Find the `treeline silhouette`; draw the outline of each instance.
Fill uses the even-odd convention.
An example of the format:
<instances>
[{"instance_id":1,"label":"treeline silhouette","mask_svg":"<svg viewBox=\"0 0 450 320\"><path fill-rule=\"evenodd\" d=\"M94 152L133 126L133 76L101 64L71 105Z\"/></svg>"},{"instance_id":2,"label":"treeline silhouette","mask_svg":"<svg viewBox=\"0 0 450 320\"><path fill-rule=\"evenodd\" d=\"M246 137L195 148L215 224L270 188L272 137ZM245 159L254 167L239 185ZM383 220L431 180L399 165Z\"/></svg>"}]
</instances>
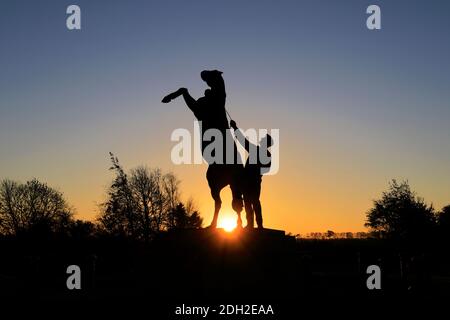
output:
<instances>
[{"instance_id":1,"label":"treeline silhouette","mask_svg":"<svg viewBox=\"0 0 450 320\"><path fill-rule=\"evenodd\" d=\"M106 201L100 205L101 212L98 221L101 230L113 235L130 237L134 239L141 239L147 242L161 231L184 228L201 228L203 221L198 211L194 209L193 201L189 200L185 205L180 200L179 181L173 173L163 174L160 169L153 169L143 166L132 169L128 175L121 166L117 157L110 153L112 165L110 169L115 172L116 176L108 190L108 196Z\"/></svg>"},{"instance_id":2,"label":"treeline silhouette","mask_svg":"<svg viewBox=\"0 0 450 320\"><path fill-rule=\"evenodd\" d=\"M394 178L389 184L388 190L382 193L381 198L373 201L373 207L366 213L367 219L365 226L369 228L374 236L380 238L385 238L412 245L421 245L428 241L437 238L441 240L446 239L450 236L449 220L450 209L450 205L443 207L441 211L436 211L432 204L427 204L424 199L418 196L410 187L408 181L397 182Z\"/></svg>"},{"instance_id":3,"label":"treeline silhouette","mask_svg":"<svg viewBox=\"0 0 450 320\"><path fill-rule=\"evenodd\" d=\"M277 296L306 297L340 296L344 293L362 297L367 291L365 283L367 278L366 267L373 264L379 265L383 271L383 288L394 296L400 292L448 292L450 261L448 246L450 242L450 205L438 211L412 191L407 181L392 181L388 188L366 213L368 232L357 236L347 234L344 240L331 230L311 239L289 237L293 246L284 246L284 240L279 242L269 237L263 242L264 233L241 233L246 240L241 243L206 230L191 230L202 227L202 220L192 201L181 202L179 180L172 174L142 166L126 171L114 155L110 154L112 179L95 221L76 220L74 211L61 192L35 179L23 183L7 180L0 181L0 297L38 296L50 299L103 298L109 302L112 296L133 300L153 295L154 299L182 294L207 297L214 295ZM83 290L79 293L68 291L65 285L67 265L78 264L83 271ZM250 283L244 290L239 283Z\"/></svg>"},{"instance_id":4,"label":"treeline silhouette","mask_svg":"<svg viewBox=\"0 0 450 320\"><path fill-rule=\"evenodd\" d=\"M104 236L141 240L147 242L161 232L175 229L190 228L198 228L202 226L203 221L191 198L184 204L180 199L179 181L174 174L170 173L163 174L160 169L154 169L142 166L133 169L127 174L116 157L110 152L110 157L112 165L110 169L115 173L115 177L107 190L106 200L99 205L99 213L97 219L92 222L74 218L74 209L69 204L61 192L36 179L22 183L6 179L0 181L0 235L11 237L45 237L51 235L63 236L73 238Z\"/></svg>"},{"instance_id":5,"label":"treeline silhouette","mask_svg":"<svg viewBox=\"0 0 450 320\"><path fill-rule=\"evenodd\" d=\"M74 210L61 192L36 179L22 183L6 179L0 181L0 235L12 237L28 236L32 238L52 234L76 238L99 236L108 236L143 241L147 243L160 233L170 230L202 227L203 220L190 198L186 203L181 203L179 186L180 182L173 173L163 173L160 169L140 166L126 172L115 155L110 152L111 171L116 175L107 189L105 201L100 204L98 218L92 222L74 218ZM348 233L337 234L330 230L324 233L310 233L305 237L310 239L363 238L388 239L398 244L421 247L437 241L450 242L450 204L438 211L415 193L407 181L398 182L394 178L389 184L388 190L384 191L379 199L373 200L373 207L367 211L365 225L370 231L366 233Z\"/></svg>"},{"instance_id":6,"label":"treeline silhouette","mask_svg":"<svg viewBox=\"0 0 450 320\"><path fill-rule=\"evenodd\" d=\"M329 239L327 240L336 239L365 239L373 237L373 234L369 232L335 232L331 230L327 230L326 232L313 232L307 233L303 235L300 234L296 235L295 234L296 238L313 239L323 239L321 240Z\"/></svg>"},{"instance_id":7,"label":"treeline silhouette","mask_svg":"<svg viewBox=\"0 0 450 320\"><path fill-rule=\"evenodd\" d=\"M99 205L99 213L96 221L87 221L75 218L74 210L64 197L63 193L35 179L22 183L6 179L0 181L0 236L23 236L34 237L54 234L77 238L93 236L108 236L138 240L148 242L161 232L170 230L202 227L203 219L195 208L193 198L184 203L180 199L179 181L173 173L162 173L161 169L142 166L131 169L128 173L124 170L117 157L110 153L111 166L109 169L116 175L107 189L105 201ZM372 238L387 239L411 245L422 245L436 239L450 241L450 204L438 211L414 192L407 181L398 182L394 178L389 184L388 190L382 193L381 198L373 201L373 207L367 211L365 225L369 230L365 232L352 233L348 232L338 234L330 230L324 233L314 232L297 238L325 239L348 238Z\"/></svg>"},{"instance_id":8,"label":"treeline silhouette","mask_svg":"<svg viewBox=\"0 0 450 320\"><path fill-rule=\"evenodd\" d=\"M35 234L50 233L61 233L68 232L74 223L73 216L73 210L65 200L62 193L35 179L22 183L6 179L0 182L0 231L1 235L18 236L25 233Z\"/></svg>"},{"instance_id":9,"label":"treeline silhouette","mask_svg":"<svg viewBox=\"0 0 450 320\"><path fill-rule=\"evenodd\" d=\"M423 198L417 196L416 192L412 191L408 181L403 181L399 182L394 179L391 180L387 191L383 192L381 198L373 201L373 207L366 212L366 221L365 225L368 229L368 232L335 232L331 230L324 232L313 232L302 235L296 235L297 238L316 239L366 239L370 238L377 239L388 239L406 242L417 241L421 239L438 238L443 239L450 236L450 205L445 206L438 212L431 204L427 204Z\"/></svg>"},{"instance_id":10,"label":"treeline silhouette","mask_svg":"<svg viewBox=\"0 0 450 320\"><path fill-rule=\"evenodd\" d=\"M36 179L22 183L6 179L0 182L0 298L29 299L34 302L38 299L71 301L82 299L111 299L121 297L133 302L135 297L152 296L157 299L158 289L154 288L156 282L162 286L167 279L159 270L162 261L156 249L156 239L170 232L200 228L203 221L192 199L185 202L181 201L180 196L179 180L172 173L164 173L159 169L142 166L126 171L114 155L110 153L111 171L114 176L105 193L105 200L100 204L96 219L92 221L76 219L75 209L68 203L63 193ZM82 271L82 291L67 291L66 283L67 275L66 270L69 265L78 265Z\"/></svg>"}]
</instances>

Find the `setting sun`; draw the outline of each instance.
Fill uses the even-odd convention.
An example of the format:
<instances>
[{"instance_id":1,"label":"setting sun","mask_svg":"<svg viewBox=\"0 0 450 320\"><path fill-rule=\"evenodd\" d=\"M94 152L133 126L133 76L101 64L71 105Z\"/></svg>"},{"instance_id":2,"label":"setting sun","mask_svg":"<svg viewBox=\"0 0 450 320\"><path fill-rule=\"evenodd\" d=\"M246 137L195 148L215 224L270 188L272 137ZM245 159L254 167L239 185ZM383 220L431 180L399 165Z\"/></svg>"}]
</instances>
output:
<instances>
[{"instance_id":1,"label":"setting sun","mask_svg":"<svg viewBox=\"0 0 450 320\"><path fill-rule=\"evenodd\" d=\"M226 232L230 232L234 230L236 227L236 218L229 217L225 217L219 221L219 227L224 229Z\"/></svg>"}]
</instances>

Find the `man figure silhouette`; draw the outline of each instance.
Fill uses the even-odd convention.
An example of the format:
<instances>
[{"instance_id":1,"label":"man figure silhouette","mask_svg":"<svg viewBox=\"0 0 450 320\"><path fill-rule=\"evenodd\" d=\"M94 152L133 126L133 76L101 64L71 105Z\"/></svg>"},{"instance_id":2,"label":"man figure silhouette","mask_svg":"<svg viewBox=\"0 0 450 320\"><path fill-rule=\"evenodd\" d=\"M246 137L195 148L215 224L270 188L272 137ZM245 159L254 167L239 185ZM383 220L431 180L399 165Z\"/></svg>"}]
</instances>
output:
<instances>
[{"instance_id":1,"label":"man figure silhouette","mask_svg":"<svg viewBox=\"0 0 450 320\"><path fill-rule=\"evenodd\" d=\"M254 228L254 215L256 218L257 226L261 229L263 228L262 207L259 199L261 190L262 175L270 171L271 161L271 155L268 149L273 145L273 139L268 133L260 140L259 145L252 144L243 134L239 129L235 121L231 119L230 125L234 130L236 138L249 154L244 169L244 174L241 180L243 192L247 224L246 228Z\"/></svg>"},{"instance_id":2,"label":"man figure silhouette","mask_svg":"<svg viewBox=\"0 0 450 320\"><path fill-rule=\"evenodd\" d=\"M240 187L239 180L243 170L242 162L230 132L225 108L226 96L224 80L220 71L216 70L210 71L206 70L201 72L201 78L210 87L205 92L205 96L196 100L191 96L186 88L181 88L163 98L162 102L167 103L181 95L184 99L186 104L194 114L197 120L201 121L202 154L209 165L206 175L211 194L215 202L215 206L214 215L210 227L216 227L221 204L220 191L229 184L233 195L232 208L238 214L237 226L242 226L242 221L240 216L243 206L242 192ZM213 141L205 141L202 134L209 129L218 129L222 135L223 141L227 141L227 135L230 135L228 141L233 141L231 150L227 148L227 144L223 143L223 147L219 161L206 158L204 154L205 148ZM233 152L233 164L226 164L227 152Z\"/></svg>"}]
</instances>

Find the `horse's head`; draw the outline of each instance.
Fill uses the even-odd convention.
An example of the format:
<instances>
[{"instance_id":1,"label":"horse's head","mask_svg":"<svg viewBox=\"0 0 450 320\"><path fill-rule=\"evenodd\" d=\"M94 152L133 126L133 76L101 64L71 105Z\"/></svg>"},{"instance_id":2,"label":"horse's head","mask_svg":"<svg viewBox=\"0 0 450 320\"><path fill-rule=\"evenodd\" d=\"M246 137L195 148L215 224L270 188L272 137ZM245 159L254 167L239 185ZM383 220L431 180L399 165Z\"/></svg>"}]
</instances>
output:
<instances>
[{"instance_id":1,"label":"horse's head","mask_svg":"<svg viewBox=\"0 0 450 320\"><path fill-rule=\"evenodd\" d=\"M224 87L224 81L222 77L222 72L217 70L205 70L201 72L201 78L206 82L208 86L214 89Z\"/></svg>"}]
</instances>

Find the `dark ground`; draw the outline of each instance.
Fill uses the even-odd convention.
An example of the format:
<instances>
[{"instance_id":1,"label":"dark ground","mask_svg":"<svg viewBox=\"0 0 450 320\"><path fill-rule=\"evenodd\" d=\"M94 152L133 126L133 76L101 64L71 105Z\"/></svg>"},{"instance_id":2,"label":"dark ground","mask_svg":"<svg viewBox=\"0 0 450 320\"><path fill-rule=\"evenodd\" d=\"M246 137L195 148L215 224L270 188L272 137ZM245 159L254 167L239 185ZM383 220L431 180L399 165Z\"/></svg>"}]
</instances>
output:
<instances>
[{"instance_id":1,"label":"dark ground","mask_svg":"<svg viewBox=\"0 0 450 320\"><path fill-rule=\"evenodd\" d=\"M149 319L158 318L189 319L174 315L174 308L179 305L260 304L272 304L277 317L262 317L266 319L291 318L287 316L311 308L321 313L354 310L355 305L366 306L397 304L414 305L413 301L433 301L450 297L450 261L447 246L443 245L419 249L401 247L386 240L372 239L298 240L278 231L236 231L230 234L221 230L213 231L203 230L182 230L162 234L149 244L120 239L102 238L80 239L49 238L45 239L0 239L0 250L2 254L0 268L0 301L35 303L43 307L76 305L77 309L89 305L106 312L124 312L128 314L141 308L145 309ZM73 264L79 265L82 271L82 290L68 290L66 286L66 267ZM382 272L382 290L368 290L366 284L366 267L373 264L380 266ZM220 318L238 318L226 316Z\"/></svg>"}]
</instances>

